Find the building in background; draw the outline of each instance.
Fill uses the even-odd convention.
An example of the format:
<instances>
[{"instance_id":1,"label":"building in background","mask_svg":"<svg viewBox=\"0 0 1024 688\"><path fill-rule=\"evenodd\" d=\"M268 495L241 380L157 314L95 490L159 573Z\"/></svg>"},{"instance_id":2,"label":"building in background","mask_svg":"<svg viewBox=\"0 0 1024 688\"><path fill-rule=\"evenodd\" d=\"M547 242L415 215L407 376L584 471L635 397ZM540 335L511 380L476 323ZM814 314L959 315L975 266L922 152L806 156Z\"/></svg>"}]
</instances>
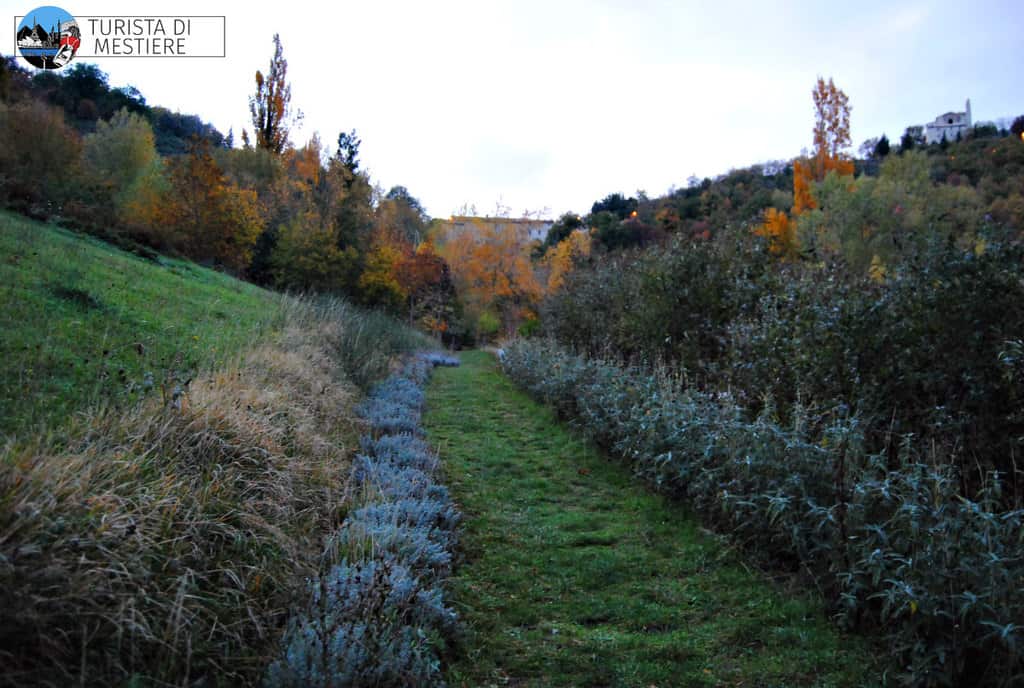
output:
<instances>
[{"instance_id":1,"label":"building in background","mask_svg":"<svg viewBox=\"0 0 1024 688\"><path fill-rule=\"evenodd\" d=\"M972 125L971 106L969 98L966 102L965 112L948 112L939 116L932 122L925 125L925 139L927 144L940 143L944 140L951 141L966 137Z\"/></svg>"}]
</instances>

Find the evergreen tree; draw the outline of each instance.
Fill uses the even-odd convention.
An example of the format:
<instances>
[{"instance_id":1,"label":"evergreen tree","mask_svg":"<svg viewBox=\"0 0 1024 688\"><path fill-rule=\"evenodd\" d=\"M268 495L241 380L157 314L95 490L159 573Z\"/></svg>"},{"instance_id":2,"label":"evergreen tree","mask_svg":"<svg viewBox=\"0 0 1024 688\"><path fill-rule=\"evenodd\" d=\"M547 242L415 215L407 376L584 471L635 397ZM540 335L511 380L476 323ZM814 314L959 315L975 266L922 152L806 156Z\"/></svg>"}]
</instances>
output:
<instances>
[{"instance_id":1,"label":"evergreen tree","mask_svg":"<svg viewBox=\"0 0 1024 688\"><path fill-rule=\"evenodd\" d=\"M889 154L891 149L889 140L885 134L883 134L875 146L873 153L874 157L878 159L883 158Z\"/></svg>"}]
</instances>

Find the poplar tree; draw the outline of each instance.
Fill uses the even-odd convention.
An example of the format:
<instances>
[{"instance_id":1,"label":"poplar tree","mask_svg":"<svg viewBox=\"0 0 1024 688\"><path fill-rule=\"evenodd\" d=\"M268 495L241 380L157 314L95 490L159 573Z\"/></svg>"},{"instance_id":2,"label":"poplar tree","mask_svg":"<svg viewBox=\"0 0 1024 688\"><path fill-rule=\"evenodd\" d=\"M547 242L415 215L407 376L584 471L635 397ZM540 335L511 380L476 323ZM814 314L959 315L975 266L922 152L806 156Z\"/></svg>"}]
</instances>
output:
<instances>
[{"instance_id":1,"label":"poplar tree","mask_svg":"<svg viewBox=\"0 0 1024 688\"><path fill-rule=\"evenodd\" d=\"M831 78L826 82L819 76L812 92L815 107L814 152L817 163L819 180L824 177L825 172L833 167L829 163L834 163L846 158L844 150L850 146L850 108L847 95L836 86Z\"/></svg>"},{"instance_id":2,"label":"poplar tree","mask_svg":"<svg viewBox=\"0 0 1024 688\"><path fill-rule=\"evenodd\" d=\"M275 49L266 77L259 69L255 74L256 92L248 101L256 138L256 145L279 155L286 147L291 126L302 119L302 111L293 111L291 104L291 89L287 79L287 62L284 58L279 34L275 34L273 38Z\"/></svg>"}]
</instances>

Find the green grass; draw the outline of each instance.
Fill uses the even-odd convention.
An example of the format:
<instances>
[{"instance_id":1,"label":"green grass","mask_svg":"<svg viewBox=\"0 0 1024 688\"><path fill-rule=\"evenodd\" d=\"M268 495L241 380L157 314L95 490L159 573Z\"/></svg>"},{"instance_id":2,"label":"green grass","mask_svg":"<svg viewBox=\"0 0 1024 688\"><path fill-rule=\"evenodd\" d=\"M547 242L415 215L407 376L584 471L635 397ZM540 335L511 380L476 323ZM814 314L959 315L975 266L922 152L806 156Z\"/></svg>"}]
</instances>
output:
<instances>
[{"instance_id":1,"label":"green grass","mask_svg":"<svg viewBox=\"0 0 1024 688\"><path fill-rule=\"evenodd\" d=\"M269 292L191 263L161 257L154 261L126 253L100 241L6 212L0 212L0 367L0 438L64 424L69 415L91 404L120 401L141 393L147 372L153 374L153 394L176 373L182 383L198 368L214 365L236 352L280 313L280 298Z\"/></svg>"},{"instance_id":2,"label":"green grass","mask_svg":"<svg viewBox=\"0 0 1024 688\"><path fill-rule=\"evenodd\" d=\"M643 488L622 464L615 463L558 423L550 410L530 400L504 377L486 352L464 353L462 368L437 369L429 390L425 427L431 441L440 447L454 496L467 517L461 542L465 557L451 583L451 600L466 630L449 667L448 680L454 686L873 686L880 671L864 640L841 635L826 620L819 601L801 591L786 589L751 571L717 538L705 534L682 506Z\"/></svg>"}]
</instances>

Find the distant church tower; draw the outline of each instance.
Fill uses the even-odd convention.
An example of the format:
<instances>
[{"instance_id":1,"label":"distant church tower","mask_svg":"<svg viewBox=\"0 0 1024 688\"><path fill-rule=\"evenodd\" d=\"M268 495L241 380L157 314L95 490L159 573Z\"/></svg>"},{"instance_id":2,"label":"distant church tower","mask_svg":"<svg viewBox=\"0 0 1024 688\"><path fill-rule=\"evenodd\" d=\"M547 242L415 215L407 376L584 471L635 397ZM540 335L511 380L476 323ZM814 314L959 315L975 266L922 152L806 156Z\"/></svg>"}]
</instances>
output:
<instances>
[{"instance_id":1,"label":"distant church tower","mask_svg":"<svg viewBox=\"0 0 1024 688\"><path fill-rule=\"evenodd\" d=\"M966 112L965 110L966 118L966 123L969 128L972 124L972 120L971 105L969 97L966 102Z\"/></svg>"}]
</instances>

